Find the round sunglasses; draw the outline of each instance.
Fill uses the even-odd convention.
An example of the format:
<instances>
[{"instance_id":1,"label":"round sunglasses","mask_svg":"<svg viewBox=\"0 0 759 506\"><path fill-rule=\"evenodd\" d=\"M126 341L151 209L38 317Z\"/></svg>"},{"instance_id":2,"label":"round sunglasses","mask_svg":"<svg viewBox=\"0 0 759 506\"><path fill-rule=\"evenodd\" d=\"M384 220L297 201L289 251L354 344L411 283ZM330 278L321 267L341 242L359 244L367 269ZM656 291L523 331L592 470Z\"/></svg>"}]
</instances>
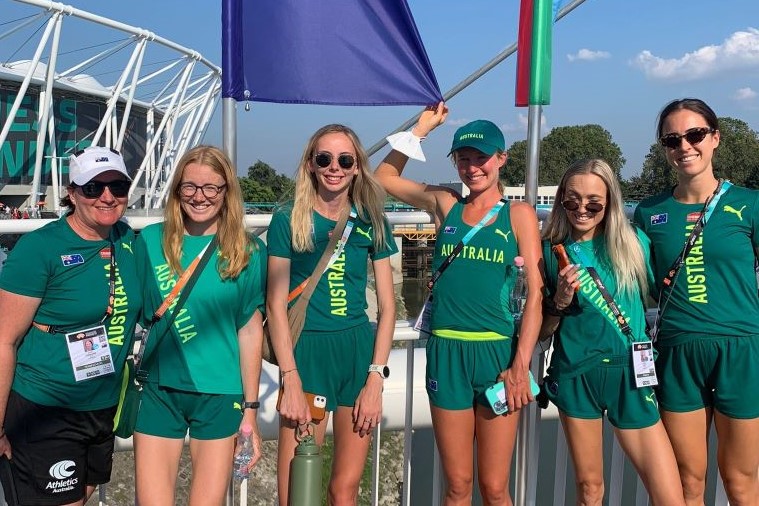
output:
<instances>
[{"instance_id":1,"label":"round sunglasses","mask_svg":"<svg viewBox=\"0 0 759 506\"><path fill-rule=\"evenodd\" d=\"M82 185L72 184L70 185L74 188L80 188L83 195L87 198L99 198L104 192L106 187L109 188L111 194L117 198L127 197L131 182L127 180L116 180L111 182L90 181Z\"/></svg>"},{"instance_id":2,"label":"round sunglasses","mask_svg":"<svg viewBox=\"0 0 759 506\"><path fill-rule=\"evenodd\" d=\"M319 168L325 169L331 166L333 159L332 153L326 152L319 152L314 157L314 161ZM339 155L337 159L338 164L341 169L346 170L352 169L355 165L356 161L353 155L344 153Z\"/></svg>"},{"instance_id":3,"label":"round sunglasses","mask_svg":"<svg viewBox=\"0 0 759 506\"><path fill-rule=\"evenodd\" d=\"M576 211L581 207L581 202L577 200L567 199L569 200L564 200L561 204L564 209L568 211ZM604 204L597 202L588 202L584 204L586 212L597 213L601 212L604 208Z\"/></svg>"},{"instance_id":4,"label":"round sunglasses","mask_svg":"<svg viewBox=\"0 0 759 506\"><path fill-rule=\"evenodd\" d=\"M707 134L715 132L715 129L708 127L698 127L689 129L683 134L670 133L660 137L659 141L662 146L671 149L676 149L680 147L682 139L685 139L690 145L694 146L703 141Z\"/></svg>"}]
</instances>

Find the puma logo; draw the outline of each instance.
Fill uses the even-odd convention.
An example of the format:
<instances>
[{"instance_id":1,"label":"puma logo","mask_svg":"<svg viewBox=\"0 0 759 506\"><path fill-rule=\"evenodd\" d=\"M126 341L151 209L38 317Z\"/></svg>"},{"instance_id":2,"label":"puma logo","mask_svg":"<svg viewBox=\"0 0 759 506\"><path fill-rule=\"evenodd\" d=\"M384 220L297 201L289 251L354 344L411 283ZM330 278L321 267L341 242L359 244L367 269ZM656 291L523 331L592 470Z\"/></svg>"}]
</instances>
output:
<instances>
[{"instance_id":1,"label":"puma logo","mask_svg":"<svg viewBox=\"0 0 759 506\"><path fill-rule=\"evenodd\" d=\"M122 243L122 247L123 249L129 251L132 255L133 253L132 247L130 243Z\"/></svg>"},{"instance_id":2,"label":"puma logo","mask_svg":"<svg viewBox=\"0 0 759 506\"><path fill-rule=\"evenodd\" d=\"M742 215L742 211L745 209L746 205L744 205L738 210L729 205L725 205L723 208L724 212L731 213L735 214L740 219L738 220L743 221Z\"/></svg>"},{"instance_id":3,"label":"puma logo","mask_svg":"<svg viewBox=\"0 0 759 506\"><path fill-rule=\"evenodd\" d=\"M365 231L360 228L361 227L356 226L355 229L358 234L365 236L368 240L372 240L370 233L372 227L371 226Z\"/></svg>"},{"instance_id":4,"label":"puma logo","mask_svg":"<svg viewBox=\"0 0 759 506\"><path fill-rule=\"evenodd\" d=\"M649 395L645 396L644 397L647 402L650 402L655 405L658 409L658 404L655 398L655 393L653 392L652 391Z\"/></svg>"},{"instance_id":5,"label":"puma logo","mask_svg":"<svg viewBox=\"0 0 759 506\"><path fill-rule=\"evenodd\" d=\"M511 231L509 231L505 233L499 229L496 228L494 232L495 232L495 234L502 236L505 240L507 243L509 240L509 236L511 233Z\"/></svg>"}]
</instances>

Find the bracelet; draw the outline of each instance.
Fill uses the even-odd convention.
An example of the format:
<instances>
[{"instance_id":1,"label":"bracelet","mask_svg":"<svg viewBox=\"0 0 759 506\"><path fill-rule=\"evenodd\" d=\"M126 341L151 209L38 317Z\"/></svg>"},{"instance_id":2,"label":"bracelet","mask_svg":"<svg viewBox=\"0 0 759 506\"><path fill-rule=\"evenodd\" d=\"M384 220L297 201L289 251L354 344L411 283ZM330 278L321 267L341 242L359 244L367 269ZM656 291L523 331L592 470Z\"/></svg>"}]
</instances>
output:
<instances>
[{"instance_id":1,"label":"bracelet","mask_svg":"<svg viewBox=\"0 0 759 506\"><path fill-rule=\"evenodd\" d=\"M543 306L543 312L548 315L558 317L562 317L567 315L571 313L570 308L571 304L563 309L559 309L556 304L555 300L551 297L547 297L543 299L542 308Z\"/></svg>"},{"instance_id":2,"label":"bracelet","mask_svg":"<svg viewBox=\"0 0 759 506\"><path fill-rule=\"evenodd\" d=\"M283 379L287 374L298 371L297 370L297 368L293 368L285 371L280 371L280 379Z\"/></svg>"}]
</instances>

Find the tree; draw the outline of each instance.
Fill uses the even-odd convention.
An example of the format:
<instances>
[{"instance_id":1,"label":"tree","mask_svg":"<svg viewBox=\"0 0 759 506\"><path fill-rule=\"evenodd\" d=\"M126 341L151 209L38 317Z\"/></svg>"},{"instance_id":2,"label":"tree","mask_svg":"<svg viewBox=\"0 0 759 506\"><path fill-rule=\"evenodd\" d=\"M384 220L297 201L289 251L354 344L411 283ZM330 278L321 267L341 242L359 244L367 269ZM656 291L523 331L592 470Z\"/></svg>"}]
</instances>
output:
<instances>
[{"instance_id":1,"label":"tree","mask_svg":"<svg viewBox=\"0 0 759 506\"><path fill-rule=\"evenodd\" d=\"M243 193L243 197L246 202L273 202L293 195L294 186L294 182L286 176L278 174L271 166L257 159L255 164L249 167L247 177L241 177L239 178Z\"/></svg>"},{"instance_id":2,"label":"tree","mask_svg":"<svg viewBox=\"0 0 759 506\"><path fill-rule=\"evenodd\" d=\"M728 117L719 118L720 132L720 144L714 154L713 165L715 176L729 179L735 184L754 188L759 187L759 135L748 126L744 121ZM651 145L644 162L640 176L633 176L626 185L625 198L631 200L639 200L666 190L677 184L676 173L665 159L664 149L657 143Z\"/></svg>"},{"instance_id":3,"label":"tree","mask_svg":"<svg viewBox=\"0 0 759 506\"><path fill-rule=\"evenodd\" d=\"M611 134L599 125L591 124L587 125L556 127L541 140L538 181L540 185L557 185L566 169L574 162L581 159L596 158L604 159L611 167L618 176L625 161L620 148L612 139ZM506 185L515 186L524 183L527 153L527 142L523 140L512 144L508 151L509 157L506 168L501 170L501 178Z\"/></svg>"}]
</instances>

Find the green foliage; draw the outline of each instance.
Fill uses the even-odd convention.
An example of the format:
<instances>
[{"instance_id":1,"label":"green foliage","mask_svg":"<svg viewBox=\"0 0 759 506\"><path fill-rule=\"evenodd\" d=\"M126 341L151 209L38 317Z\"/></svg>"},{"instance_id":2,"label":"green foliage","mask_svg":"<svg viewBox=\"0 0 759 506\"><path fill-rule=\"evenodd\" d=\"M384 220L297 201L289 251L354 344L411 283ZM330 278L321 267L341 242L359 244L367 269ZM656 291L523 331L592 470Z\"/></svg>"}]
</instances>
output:
<instances>
[{"instance_id":1,"label":"green foliage","mask_svg":"<svg viewBox=\"0 0 759 506\"><path fill-rule=\"evenodd\" d=\"M759 135L742 120L726 117L719 118L720 130L720 144L714 154L713 163L715 176L729 179L735 184L752 188L759 188ZM632 177L622 189L626 200L639 200L666 190L677 184L676 173L667 162L662 148L657 142L650 146L640 175Z\"/></svg>"},{"instance_id":2,"label":"green foliage","mask_svg":"<svg viewBox=\"0 0 759 506\"><path fill-rule=\"evenodd\" d=\"M554 185L558 184L566 168L577 160L592 158L600 158L605 160L618 176L625 161L620 148L612 139L611 134L599 125L592 124L586 125L556 127L542 139L540 147L540 157L538 181L540 185ZM527 154L527 145L526 140L514 142L508 149L509 159L505 168L501 170L501 178L507 186L516 186L524 183Z\"/></svg>"},{"instance_id":3,"label":"green foliage","mask_svg":"<svg viewBox=\"0 0 759 506\"><path fill-rule=\"evenodd\" d=\"M248 175L245 177L239 177L243 198L245 202L273 202L283 200L293 195L294 186L294 182L286 176L277 174L273 168L264 162L257 160L255 164L248 169Z\"/></svg>"}]
</instances>

